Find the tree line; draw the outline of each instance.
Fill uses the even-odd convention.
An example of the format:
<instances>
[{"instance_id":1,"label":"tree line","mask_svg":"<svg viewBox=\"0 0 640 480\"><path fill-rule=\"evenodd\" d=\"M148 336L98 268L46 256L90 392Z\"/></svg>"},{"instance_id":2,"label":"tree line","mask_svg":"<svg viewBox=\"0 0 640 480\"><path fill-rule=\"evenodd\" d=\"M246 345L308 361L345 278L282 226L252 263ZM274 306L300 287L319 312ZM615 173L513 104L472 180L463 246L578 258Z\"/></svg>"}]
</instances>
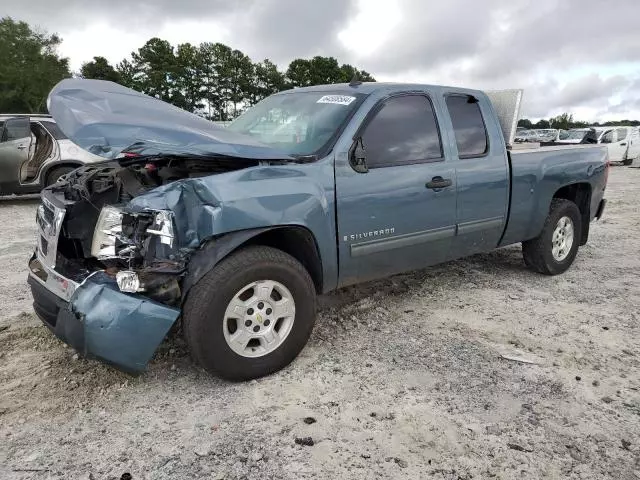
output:
<instances>
[{"instance_id":1,"label":"tree line","mask_svg":"<svg viewBox=\"0 0 640 480\"><path fill-rule=\"evenodd\" d=\"M224 121L235 117L241 109L252 105L274 93L295 87L348 82L356 75L361 81L376 81L369 73L347 64L340 65L335 58L318 56L308 59L296 59L291 62L285 72L281 72L273 62L268 59L255 63L244 53L221 43L203 43L197 46L188 43L172 46L168 41L153 37L140 48L114 67L103 57L94 57L92 61L84 63L78 75L84 78L111 80L178 106L186 110L202 114L211 119Z\"/></svg>"},{"instance_id":2,"label":"tree line","mask_svg":"<svg viewBox=\"0 0 640 480\"><path fill-rule=\"evenodd\" d=\"M68 59L59 57L57 50L62 40L58 35L37 31L24 22L5 17L0 21L0 112L21 113L46 113L46 97L53 86L62 79L75 76L84 78L110 80L150 95L184 109L214 120L231 120L247 107L274 93L295 87L348 82L356 75L361 81L375 81L372 75L349 64L341 64L333 57L316 56L310 59L296 59L290 62L285 71L280 71L275 63L267 59L255 63L244 53L221 43L181 44L174 46L161 38L152 38L125 59L112 66L105 57L97 56L82 65L79 72L70 72Z\"/></svg>"},{"instance_id":3,"label":"tree line","mask_svg":"<svg viewBox=\"0 0 640 480\"><path fill-rule=\"evenodd\" d=\"M528 119L524 118L518 121L518 127L529 129L550 129L550 128L566 130L574 128L583 128L591 126L640 126L640 120L628 120L610 121L602 123L594 122L590 123L583 121L575 120L572 114L568 113L563 113L563 114L547 119L542 119L535 123Z\"/></svg>"}]
</instances>

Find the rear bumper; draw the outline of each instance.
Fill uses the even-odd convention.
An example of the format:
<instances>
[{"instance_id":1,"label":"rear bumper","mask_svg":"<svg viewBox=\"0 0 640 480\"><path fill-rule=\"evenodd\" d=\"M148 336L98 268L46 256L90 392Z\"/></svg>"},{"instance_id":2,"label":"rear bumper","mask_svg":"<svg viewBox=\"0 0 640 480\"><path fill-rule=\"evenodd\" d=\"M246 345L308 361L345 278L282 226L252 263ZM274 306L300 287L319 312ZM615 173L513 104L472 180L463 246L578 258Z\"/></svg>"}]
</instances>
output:
<instances>
[{"instance_id":1,"label":"rear bumper","mask_svg":"<svg viewBox=\"0 0 640 480\"><path fill-rule=\"evenodd\" d=\"M33 295L35 312L52 333L83 356L101 360L127 372L138 372L144 370L155 351L180 314L179 310L153 301L137 294L121 293L112 278L102 272L96 272L79 284L63 277L41 263L34 254L29 263L30 270L28 280Z\"/></svg>"},{"instance_id":2,"label":"rear bumper","mask_svg":"<svg viewBox=\"0 0 640 480\"><path fill-rule=\"evenodd\" d=\"M596 219L600 219L602 217L606 204L606 199L602 199L599 204L595 217Z\"/></svg>"}]
</instances>

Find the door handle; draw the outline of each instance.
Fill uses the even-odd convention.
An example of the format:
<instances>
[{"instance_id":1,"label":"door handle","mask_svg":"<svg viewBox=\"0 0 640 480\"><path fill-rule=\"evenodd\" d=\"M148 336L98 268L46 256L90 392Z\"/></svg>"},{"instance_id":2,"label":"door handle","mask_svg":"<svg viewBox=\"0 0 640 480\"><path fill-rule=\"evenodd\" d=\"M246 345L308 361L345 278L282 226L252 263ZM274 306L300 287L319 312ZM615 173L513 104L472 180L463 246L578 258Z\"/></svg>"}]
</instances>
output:
<instances>
[{"instance_id":1,"label":"door handle","mask_svg":"<svg viewBox=\"0 0 640 480\"><path fill-rule=\"evenodd\" d=\"M626 143L621 143L620 146L625 146L628 144Z\"/></svg>"},{"instance_id":2,"label":"door handle","mask_svg":"<svg viewBox=\"0 0 640 480\"><path fill-rule=\"evenodd\" d=\"M444 188L448 187L452 185L452 180L450 179L445 179L439 176L435 176L437 177L433 177L431 181L426 183L426 188L435 190Z\"/></svg>"},{"instance_id":3,"label":"door handle","mask_svg":"<svg viewBox=\"0 0 640 480\"><path fill-rule=\"evenodd\" d=\"M25 150L23 149L27 148L26 145L22 144L18 145L17 144L17 149L21 150Z\"/></svg>"}]
</instances>

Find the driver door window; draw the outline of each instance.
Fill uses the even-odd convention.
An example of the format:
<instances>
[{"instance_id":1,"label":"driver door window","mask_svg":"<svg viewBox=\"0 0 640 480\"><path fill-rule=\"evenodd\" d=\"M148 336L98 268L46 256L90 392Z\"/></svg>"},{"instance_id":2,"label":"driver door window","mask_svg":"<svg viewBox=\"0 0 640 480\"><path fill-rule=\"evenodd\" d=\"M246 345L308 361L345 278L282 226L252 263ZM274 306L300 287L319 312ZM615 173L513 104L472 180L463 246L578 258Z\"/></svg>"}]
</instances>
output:
<instances>
[{"instance_id":1,"label":"driver door window","mask_svg":"<svg viewBox=\"0 0 640 480\"><path fill-rule=\"evenodd\" d=\"M430 99L423 95L406 95L391 98L385 102L365 128L362 138L366 156L367 167L370 169L393 166L439 161L443 160L442 147L436 119Z\"/></svg>"}]
</instances>

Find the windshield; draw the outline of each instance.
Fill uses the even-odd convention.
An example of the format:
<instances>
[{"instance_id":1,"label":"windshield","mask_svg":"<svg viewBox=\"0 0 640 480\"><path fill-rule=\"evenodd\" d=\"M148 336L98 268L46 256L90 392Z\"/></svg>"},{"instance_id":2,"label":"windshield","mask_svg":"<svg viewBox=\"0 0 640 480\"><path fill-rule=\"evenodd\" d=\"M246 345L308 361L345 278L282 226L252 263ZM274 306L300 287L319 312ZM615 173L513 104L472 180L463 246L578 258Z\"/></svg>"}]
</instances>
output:
<instances>
[{"instance_id":1,"label":"windshield","mask_svg":"<svg viewBox=\"0 0 640 480\"><path fill-rule=\"evenodd\" d=\"M319 154L339 132L346 121L362 102L367 95L354 93L347 95L342 92L294 92L271 96L252 107L227 126L228 130L252 136L262 143L275 147L288 154L302 156Z\"/></svg>"}]
</instances>

